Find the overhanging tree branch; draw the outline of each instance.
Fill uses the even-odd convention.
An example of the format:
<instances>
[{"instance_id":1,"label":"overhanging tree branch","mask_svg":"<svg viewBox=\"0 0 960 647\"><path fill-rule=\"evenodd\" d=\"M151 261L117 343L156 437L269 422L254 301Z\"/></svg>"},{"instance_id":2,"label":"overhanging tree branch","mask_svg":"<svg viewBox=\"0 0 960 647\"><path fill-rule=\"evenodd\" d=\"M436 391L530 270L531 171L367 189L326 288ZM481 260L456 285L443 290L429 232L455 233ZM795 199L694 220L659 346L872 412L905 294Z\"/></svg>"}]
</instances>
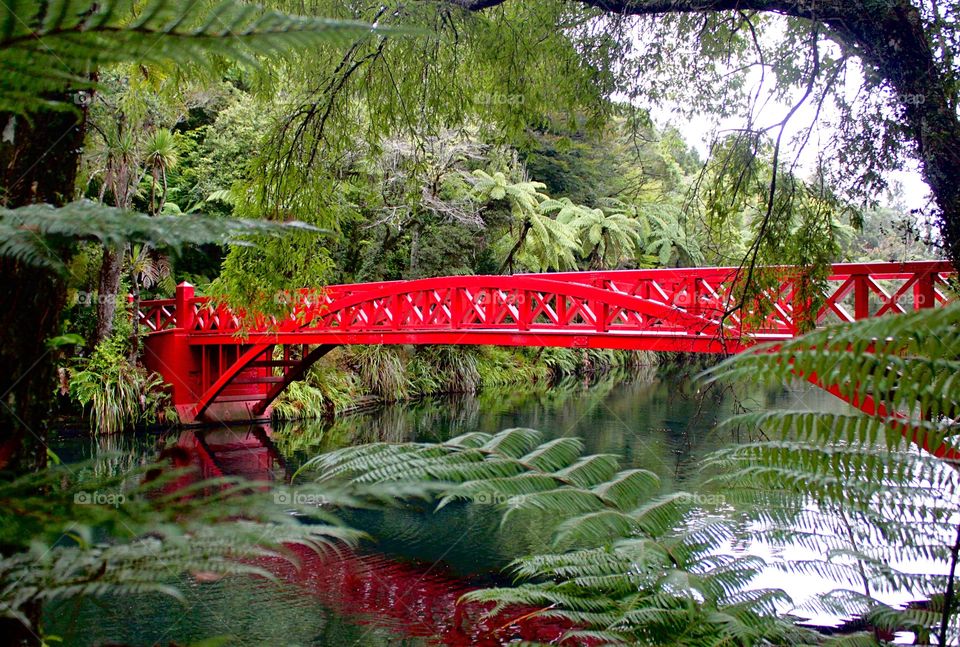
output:
<instances>
[{"instance_id":1,"label":"overhanging tree branch","mask_svg":"<svg viewBox=\"0 0 960 647\"><path fill-rule=\"evenodd\" d=\"M913 144L913 153L920 162L924 176L934 195L938 211L938 219L948 258L960 266L960 184L955 179L960 164L960 122L954 104L954 70L949 68L954 55L946 51L940 59L935 52L935 42L944 47L935 34L937 17L932 24L927 21L919 6L910 0L891 0L887 2L868 2L864 0L570 0L571 4L591 7L612 15L637 16L749 11L771 13L816 22L833 39L858 56L871 73L882 80ZM470 11L479 11L503 4L507 0L437 0Z\"/></svg>"}]
</instances>

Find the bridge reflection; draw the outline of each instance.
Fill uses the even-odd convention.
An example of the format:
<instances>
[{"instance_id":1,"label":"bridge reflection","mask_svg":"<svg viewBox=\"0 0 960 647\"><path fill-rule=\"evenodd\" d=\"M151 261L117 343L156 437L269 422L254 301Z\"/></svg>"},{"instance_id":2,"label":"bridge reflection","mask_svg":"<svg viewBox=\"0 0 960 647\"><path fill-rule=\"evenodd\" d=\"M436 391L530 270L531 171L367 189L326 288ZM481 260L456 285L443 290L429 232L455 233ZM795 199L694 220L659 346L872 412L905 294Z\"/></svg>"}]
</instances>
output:
<instances>
[{"instance_id":1,"label":"bridge reflection","mask_svg":"<svg viewBox=\"0 0 960 647\"><path fill-rule=\"evenodd\" d=\"M340 614L354 618L359 623L388 628L408 638L420 638L443 645L500 645L516 640L558 644L569 625L562 622L543 618L529 618L532 608L514 608L490 617L485 616L488 607L475 603L457 604L460 596L478 587L476 583L454 575L440 562L432 564L416 561L406 561L346 547L320 554L301 546L291 546L299 564L278 558L258 563L283 581L293 584ZM183 457L198 468L201 477L240 476L254 481L281 482L289 478L293 470L273 443L268 426L256 425L243 431L225 428L182 432L177 443Z\"/></svg>"}]
</instances>

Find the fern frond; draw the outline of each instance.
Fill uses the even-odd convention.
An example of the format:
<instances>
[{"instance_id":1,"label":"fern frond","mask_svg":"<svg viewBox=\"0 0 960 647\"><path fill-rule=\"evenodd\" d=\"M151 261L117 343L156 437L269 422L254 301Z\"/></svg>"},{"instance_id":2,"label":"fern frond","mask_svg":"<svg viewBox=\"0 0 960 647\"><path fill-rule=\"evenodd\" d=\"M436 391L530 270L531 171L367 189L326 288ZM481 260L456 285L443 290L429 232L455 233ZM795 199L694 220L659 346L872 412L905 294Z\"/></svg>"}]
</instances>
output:
<instances>
[{"instance_id":1,"label":"fern frond","mask_svg":"<svg viewBox=\"0 0 960 647\"><path fill-rule=\"evenodd\" d=\"M324 43L343 43L373 36L402 33L395 29L355 22L289 15L234 0L213 3L172 0L150 0L142 5L129 0L54 0L50 2L20 0L0 5L0 65L5 80L0 95L0 112L27 113L40 109L72 107L44 98L67 89L80 90L93 87L90 73L105 65L131 61L144 63L169 62L209 66L216 56L252 65Z\"/></svg>"},{"instance_id":2,"label":"fern frond","mask_svg":"<svg viewBox=\"0 0 960 647\"><path fill-rule=\"evenodd\" d=\"M807 603L807 607L835 615L862 617L875 626L892 631L914 631L924 643L936 634L943 645L960 638L957 609L943 610L942 599L949 582L945 574L953 560L960 486L956 467L915 448L913 441L930 450L952 449L960 431L960 396L956 387L960 369L960 303L943 307L819 330L779 346L733 358L707 372L708 379L740 379L779 381L815 376L818 383L834 387L848 401L871 399L879 405L872 416L856 412L777 411L739 416L726 424L762 427L772 440L735 446L716 453L707 461L713 486L757 528L752 535L785 547L800 545L810 549L815 557L803 560L781 560L776 566L790 573L813 574L845 586ZM929 600L924 608L893 608L877 600L878 596L895 592ZM900 564L934 564L913 573ZM835 644L860 644L865 637L855 636ZM945 621L948 635L938 635Z\"/></svg>"},{"instance_id":3,"label":"fern frond","mask_svg":"<svg viewBox=\"0 0 960 647\"><path fill-rule=\"evenodd\" d=\"M651 472L644 470L618 471L616 458L605 455L580 456L584 445L578 438L561 438L538 444L540 433L530 429L506 429L494 435L472 433L438 444L394 444L382 443L346 448L315 457L306 463L298 474L312 474L321 484L344 480L354 483L379 483L389 481L431 481L439 484L443 493L438 502L438 510L456 501L498 506L503 511L502 524L523 511L549 512L545 530L564 522L554 536L556 542L585 543L628 536L630 530L642 527L639 521L628 515L629 511L659 489L659 479ZM607 515L595 514L604 510L610 511Z\"/></svg>"},{"instance_id":4,"label":"fern frond","mask_svg":"<svg viewBox=\"0 0 960 647\"><path fill-rule=\"evenodd\" d=\"M14 209L0 208L0 255L35 265L63 271L63 256L60 251L65 243L79 240L92 241L115 247L123 243L149 243L156 249L178 250L188 245L219 244L250 245L250 236L274 236L293 230L321 232L314 227L300 222L280 223L261 220L225 219L195 215L173 216L158 215L153 217L102 205L88 201L80 201L58 208L41 204L31 205Z\"/></svg>"}]
</instances>

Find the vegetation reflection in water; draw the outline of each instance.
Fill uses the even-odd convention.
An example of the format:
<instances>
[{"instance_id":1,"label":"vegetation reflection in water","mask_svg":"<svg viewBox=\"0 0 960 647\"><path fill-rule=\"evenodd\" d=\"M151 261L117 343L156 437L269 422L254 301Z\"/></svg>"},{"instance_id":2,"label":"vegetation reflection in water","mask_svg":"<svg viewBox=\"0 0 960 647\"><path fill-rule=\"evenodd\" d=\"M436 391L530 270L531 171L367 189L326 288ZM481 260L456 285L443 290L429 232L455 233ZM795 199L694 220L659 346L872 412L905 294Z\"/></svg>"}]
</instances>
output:
<instances>
[{"instance_id":1,"label":"vegetation reflection in water","mask_svg":"<svg viewBox=\"0 0 960 647\"><path fill-rule=\"evenodd\" d=\"M222 473L274 480L288 479L305 459L333 449L366 442L442 441L472 431L491 433L510 427L529 427L544 430L544 440L562 437L582 437L586 453L609 453L621 456L623 467L645 468L660 476L665 492L694 486L701 459L714 450L738 442L736 432L714 430L716 423L737 410L742 404L731 390L693 384L683 372L663 372L629 380L621 375L592 384L570 381L550 389L488 390L479 394L427 398L411 403L389 405L329 421L309 420L252 428L244 427L89 437L62 437L55 449L65 463L93 459L91 468L101 474L119 474L157 459L163 446L197 435ZM304 591L304 583L267 583L239 577L208 582L186 579L180 583L187 596L184 605L156 596L104 603L70 601L47 607L51 634L65 636L70 644L101 644L105 639L126 644L185 643L215 634L230 635L230 644L376 644L410 634L402 619L370 616L347 600L330 599L337 592ZM379 539L363 551L387 555L394 563L409 564L439 597L456 599L464 583L486 585L506 582L502 569L517 555L534 553L547 547L548 539L531 516L502 527L494 506L454 504L434 514L422 507L346 513L345 521ZM829 401L825 394L808 390L753 391L750 407L773 408L815 398L819 407ZM390 563L377 561L375 567L390 571ZM316 564L320 572L330 565Z\"/></svg>"}]
</instances>

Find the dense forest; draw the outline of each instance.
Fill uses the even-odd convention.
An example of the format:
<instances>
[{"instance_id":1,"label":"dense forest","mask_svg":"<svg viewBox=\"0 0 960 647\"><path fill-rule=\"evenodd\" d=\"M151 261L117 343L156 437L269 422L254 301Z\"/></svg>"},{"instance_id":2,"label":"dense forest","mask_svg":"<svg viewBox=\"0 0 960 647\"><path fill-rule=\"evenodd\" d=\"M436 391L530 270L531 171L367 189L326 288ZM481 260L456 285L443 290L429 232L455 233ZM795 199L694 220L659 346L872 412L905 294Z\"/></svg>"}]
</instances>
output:
<instances>
[{"instance_id":1,"label":"dense forest","mask_svg":"<svg viewBox=\"0 0 960 647\"><path fill-rule=\"evenodd\" d=\"M126 309L114 306L132 291L139 298L172 296L175 281L189 280L201 293L260 312L282 312L284 291L310 286L468 274L739 265L755 246L761 259L823 265L834 261L920 260L931 255L930 233L893 198L884 206L859 211L853 204L819 196L826 188L788 175L804 195L778 225L791 235L775 243L757 232L763 219L771 159L757 158L752 190L724 196L720 163L705 163L674 127L654 125L646 113L621 104L602 130L589 129L582 115L551 114L508 144L489 135L479 120L426 137L388 136L333 159L310 183L318 195L315 211L292 203L291 215L324 231L302 231L250 246L209 245L173 255L139 243L116 254L89 243L71 261L61 336L80 335L76 359L59 367L70 397L61 402L66 411L93 404L95 422L112 430L129 423L152 422L164 414L163 388L138 368ZM256 192L264 181L262 156L272 142L270 115L282 114L277 97L259 98L242 76L176 93L144 95L135 70L106 79L90 105L88 141L78 180L87 199L154 215L204 214L221 218L264 217ZM484 384L522 383L657 361L656 357L543 349L532 353L494 348L347 348L335 352L283 397L275 411L282 416L318 416L372 397L389 400L440 392L475 391ZM96 397L101 392L117 393L116 402ZM716 144L720 148L740 145L732 139Z\"/></svg>"},{"instance_id":2,"label":"dense forest","mask_svg":"<svg viewBox=\"0 0 960 647\"><path fill-rule=\"evenodd\" d=\"M0 7L0 296L0 535L0 632L11 645L63 643L63 606L93 600L110 612L183 594L210 583L292 578L304 557L403 543L405 514L472 521L490 507L498 529L486 538L510 559L506 574L484 573L459 595L458 609L482 609L470 640L652 645L885 644L908 633L917 644L955 644L960 632L955 573L960 557L957 480L960 354L955 271L929 275L932 304L884 274L847 323L817 329L820 307L844 314L843 303L821 303L833 263L960 260L959 124L956 56L960 5L932 0L576 0L343 3L28 0ZM730 357L594 348L382 344L340 346L313 365L272 403L273 420L327 419L318 433L252 431L284 473L254 482L216 462L209 438L221 430L182 430L167 379L147 367L141 303L171 297L182 282L241 317L240 338L265 318L288 316L302 288L441 277L711 267L737 268L728 311L704 324L716 329L768 315L783 267L796 268L795 336ZM336 429L356 409L488 391L486 408L510 391L601 402L615 386L648 382L700 399L697 412L732 400L730 419L713 426L738 440L701 457L693 480L666 478L632 455L593 452L592 440L519 428L405 436L374 424L356 436ZM836 587L801 604L784 590L755 584L769 567L755 547L769 545L785 575L825 577ZM842 410L779 406L757 383L783 390L800 381L853 405ZM81 434L99 452L83 463L54 450L66 430ZM847 619L837 636L796 620L798 609ZM906 194L893 173L916 168L930 195ZM151 449L114 459L107 446L125 447L146 433ZM708 142L695 141L690 123L699 119L715 124Z\"/></svg>"}]
</instances>

